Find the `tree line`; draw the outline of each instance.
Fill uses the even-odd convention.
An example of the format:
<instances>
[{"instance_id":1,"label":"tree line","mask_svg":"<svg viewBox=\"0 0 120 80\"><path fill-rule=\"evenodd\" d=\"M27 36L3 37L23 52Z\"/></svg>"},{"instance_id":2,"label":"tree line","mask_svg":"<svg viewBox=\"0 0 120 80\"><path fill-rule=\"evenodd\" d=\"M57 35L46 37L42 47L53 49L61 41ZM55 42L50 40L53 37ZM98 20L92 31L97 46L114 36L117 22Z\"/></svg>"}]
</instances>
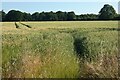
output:
<instances>
[{"instance_id":1,"label":"tree line","mask_svg":"<svg viewBox=\"0 0 120 80\"><path fill-rule=\"evenodd\" d=\"M42 13L36 12L32 14L24 12L23 12L16 10L11 10L7 13L6 14L3 10L1 11L0 12L0 19L2 19L2 21L73 21L88 20L120 20L120 14L117 14L114 8L112 8L114 7L108 4L105 4L101 10L100 9L99 14L85 14L77 15L73 12L75 11L67 12L58 11L56 12L51 11L49 12L40 12Z\"/></svg>"}]
</instances>

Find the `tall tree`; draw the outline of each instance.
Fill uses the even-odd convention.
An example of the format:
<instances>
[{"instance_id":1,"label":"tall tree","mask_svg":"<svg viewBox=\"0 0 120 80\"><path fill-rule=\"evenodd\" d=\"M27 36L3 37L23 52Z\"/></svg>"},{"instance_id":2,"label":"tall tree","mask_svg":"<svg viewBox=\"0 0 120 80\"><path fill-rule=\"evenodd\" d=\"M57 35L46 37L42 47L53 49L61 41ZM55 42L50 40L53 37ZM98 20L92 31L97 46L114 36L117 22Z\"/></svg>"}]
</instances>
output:
<instances>
[{"instance_id":1,"label":"tall tree","mask_svg":"<svg viewBox=\"0 0 120 80\"><path fill-rule=\"evenodd\" d=\"M76 19L76 16L74 12L72 11L73 12L68 12L67 16L67 20L71 20L69 21L74 20Z\"/></svg>"},{"instance_id":2,"label":"tall tree","mask_svg":"<svg viewBox=\"0 0 120 80\"><path fill-rule=\"evenodd\" d=\"M114 7L108 4L105 4L103 8L100 10L99 15L99 19L104 19L105 20L112 19L116 16L116 12L114 8L112 8Z\"/></svg>"},{"instance_id":3,"label":"tall tree","mask_svg":"<svg viewBox=\"0 0 120 80\"><path fill-rule=\"evenodd\" d=\"M20 11L13 10L9 11L6 15L6 20L9 21L21 21L23 18L23 13Z\"/></svg>"},{"instance_id":4,"label":"tall tree","mask_svg":"<svg viewBox=\"0 0 120 80\"><path fill-rule=\"evenodd\" d=\"M54 21L58 19L57 15L53 12L51 11L52 12L47 12L45 13L46 17L46 20L50 21Z\"/></svg>"},{"instance_id":5,"label":"tall tree","mask_svg":"<svg viewBox=\"0 0 120 80\"><path fill-rule=\"evenodd\" d=\"M5 18L6 14L3 10L1 11L0 12L0 21L5 21Z\"/></svg>"},{"instance_id":6,"label":"tall tree","mask_svg":"<svg viewBox=\"0 0 120 80\"><path fill-rule=\"evenodd\" d=\"M32 20L35 21L39 21L40 19L40 17L38 12L36 12L32 14Z\"/></svg>"},{"instance_id":7,"label":"tall tree","mask_svg":"<svg viewBox=\"0 0 120 80\"><path fill-rule=\"evenodd\" d=\"M24 12L23 15L23 21L31 21L32 19L32 17L30 13L28 13Z\"/></svg>"},{"instance_id":8,"label":"tall tree","mask_svg":"<svg viewBox=\"0 0 120 80\"><path fill-rule=\"evenodd\" d=\"M56 13L59 21L67 20L67 13L66 12L58 11Z\"/></svg>"},{"instance_id":9,"label":"tall tree","mask_svg":"<svg viewBox=\"0 0 120 80\"><path fill-rule=\"evenodd\" d=\"M46 16L45 13L46 12L41 12L39 15L39 19L40 21L44 21Z\"/></svg>"}]
</instances>

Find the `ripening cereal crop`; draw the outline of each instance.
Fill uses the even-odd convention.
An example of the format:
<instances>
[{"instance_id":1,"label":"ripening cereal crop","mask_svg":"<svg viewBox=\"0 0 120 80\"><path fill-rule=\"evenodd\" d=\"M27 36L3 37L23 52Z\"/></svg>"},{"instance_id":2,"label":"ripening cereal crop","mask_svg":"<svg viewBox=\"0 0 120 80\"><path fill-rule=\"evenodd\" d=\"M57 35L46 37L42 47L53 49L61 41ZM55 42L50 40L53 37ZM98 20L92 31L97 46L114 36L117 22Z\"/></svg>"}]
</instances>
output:
<instances>
[{"instance_id":1,"label":"ripening cereal crop","mask_svg":"<svg viewBox=\"0 0 120 80\"><path fill-rule=\"evenodd\" d=\"M16 22L17 23L11 22L3 22L2 25L2 77L5 78L82 78L80 77L87 78L91 77L96 78L113 78L118 77L118 63L117 59L118 55L118 33L119 31L118 26L118 22L116 21L83 21L85 22L79 21L73 21L69 22L69 21L64 22L61 21L57 22L20 22L22 23Z\"/></svg>"}]
</instances>

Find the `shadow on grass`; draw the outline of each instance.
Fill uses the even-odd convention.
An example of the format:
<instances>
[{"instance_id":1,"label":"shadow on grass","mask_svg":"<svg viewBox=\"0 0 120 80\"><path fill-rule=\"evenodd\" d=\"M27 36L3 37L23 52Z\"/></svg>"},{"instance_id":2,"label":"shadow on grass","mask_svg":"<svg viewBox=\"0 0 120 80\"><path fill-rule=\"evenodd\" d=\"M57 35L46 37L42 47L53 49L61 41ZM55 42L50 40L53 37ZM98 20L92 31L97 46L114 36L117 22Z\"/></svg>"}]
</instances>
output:
<instances>
[{"instance_id":1,"label":"shadow on grass","mask_svg":"<svg viewBox=\"0 0 120 80\"><path fill-rule=\"evenodd\" d=\"M97 30L102 31L120 31L120 28L97 28Z\"/></svg>"},{"instance_id":2,"label":"shadow on grass","mask_svg":"<svg viewBox=\"0 0 120 80\"><path fill-rule=\"evenodd\" d=\"M15 24L16 28L20 28L17 24L15 21Z\"/></svg>"},{"instance_id":3,"label":"shadow on grass","mask_svg":"<svg viewBox=\"0 0 120 80\"><path fill-rule=\"evenodd\" d=\"M88 58L89 56L89 52L87 48L87 44L86 39L88 38L84 37L82 38L74 38L74 50L77 55L78 56L82 58Z\"/></svg>"},{"instance_id":4,"label":"shadow on grass","mask_svg":"<svg viewBox=\"0 0 120 80\"><path fill-rule=\"evenodd\" d=\"M20 22L20 24L21 24L29 28L33 28L30 26Z\"/></svg>"}]
</instances>

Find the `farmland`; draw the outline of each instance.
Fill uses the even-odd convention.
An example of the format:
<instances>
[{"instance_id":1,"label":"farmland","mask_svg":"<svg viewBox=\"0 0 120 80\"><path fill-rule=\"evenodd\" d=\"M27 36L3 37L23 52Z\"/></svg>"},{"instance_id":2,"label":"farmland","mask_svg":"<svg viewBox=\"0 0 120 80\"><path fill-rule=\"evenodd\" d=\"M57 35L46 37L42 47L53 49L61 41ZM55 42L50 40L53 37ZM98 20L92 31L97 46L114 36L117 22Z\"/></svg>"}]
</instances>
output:
<instances>
[{"instance_id":1,"label":"farmland","mask_svg":"<svg viewBox=\"0 0 120 80\"><path fill-rule=\"evenodd\" d=\"M51 22L3 22L2 25L2 77L5 78L80 78L82 77L86 78L95 77L102 78L106 77L109 78L113 78L118 77L118 59L117 61L118 53L118 21L63 21L53 21Z\"/></svg>"}]
</instances>

